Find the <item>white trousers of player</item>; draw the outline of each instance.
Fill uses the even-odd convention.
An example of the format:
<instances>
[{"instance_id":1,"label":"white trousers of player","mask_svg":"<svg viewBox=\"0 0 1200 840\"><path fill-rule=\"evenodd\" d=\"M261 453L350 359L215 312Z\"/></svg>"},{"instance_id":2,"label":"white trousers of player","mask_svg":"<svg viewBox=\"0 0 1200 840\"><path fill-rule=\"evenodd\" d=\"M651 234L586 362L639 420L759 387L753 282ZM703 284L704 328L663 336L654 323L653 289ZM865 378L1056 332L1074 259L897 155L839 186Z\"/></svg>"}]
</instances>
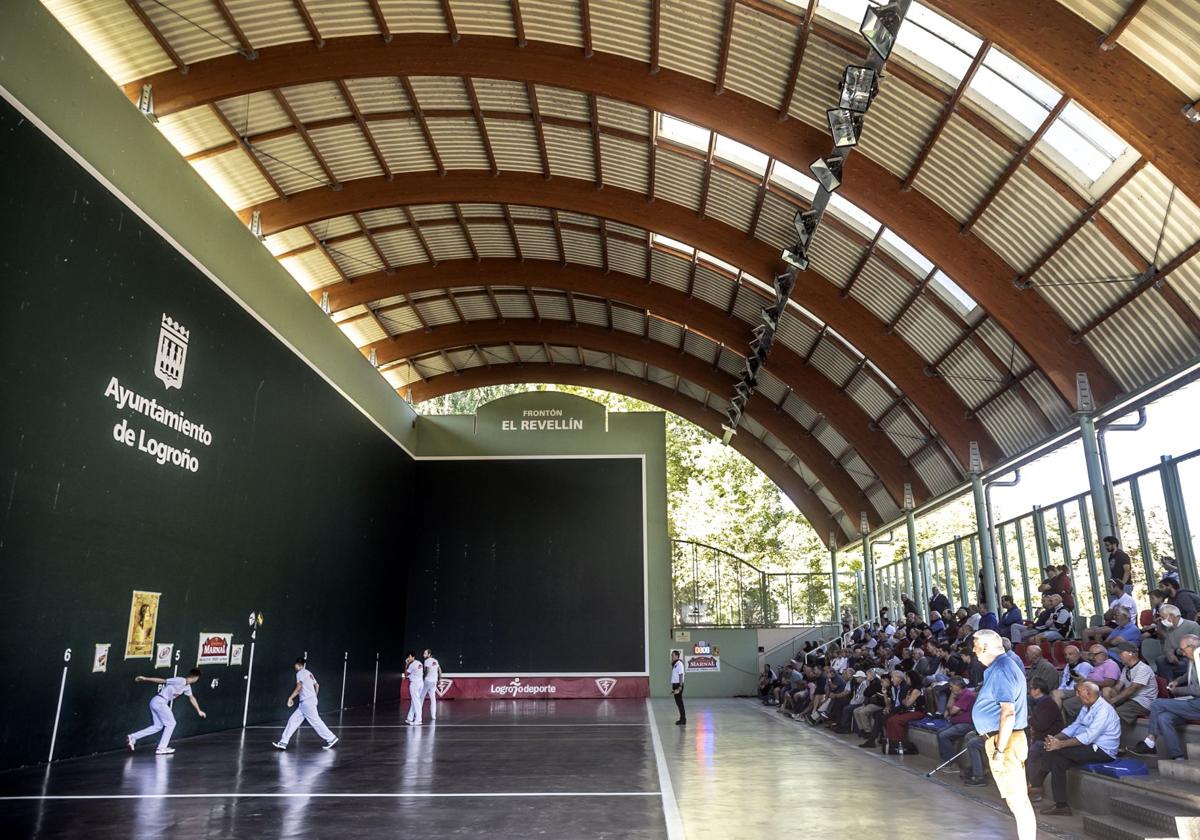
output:
<instances>
[{"instance_id":1,"label":"white trousers of player","mask_svg":"<svg viewBox=\"0 0 1200 840\"><path fill-rule=\"evenodd\" d=\"M149 707L153 721L151 725L129 736L135 741L162 731L158 746L160 750L167 748L174 729L176 725L176 721L168 701L159 693L150 700Z\"/></svg>"},{"instance_id":2,"label":"white trousers of player","mask_svg":"<svg viewBox=\"0 0 1200 840\"><path fill-rule=\"evenodd\" d=\"M410 708L405 722L412 722L421 723L422 719L422 707L424 699L424 680L409 680L410 702Z\"/></svg>"},{"instance_id":3,"label":"white trousers of player","mask_svg":"<svg viewBox=\"0 0 1200 840\"><path fill-rule=\"evenodd\" d=\"M429 720L436 720L437 694L437 679L433 680L425 680L423 686L423 696L422 705L425 697L429 698Z\"/></svg>"},{"instance_id":4,"label":"white trousers of player","mask_svg":"<svg viewBox=\"0 0 1200 840\"><path fill-rule=\"evenodd\" d=\"M287 722L281 741L286 745L300 726L302 722L307 721L321 739L327 742L333 740L335 736L319 716L316 699L302 700Z\"/></svg>"}]
</instances>

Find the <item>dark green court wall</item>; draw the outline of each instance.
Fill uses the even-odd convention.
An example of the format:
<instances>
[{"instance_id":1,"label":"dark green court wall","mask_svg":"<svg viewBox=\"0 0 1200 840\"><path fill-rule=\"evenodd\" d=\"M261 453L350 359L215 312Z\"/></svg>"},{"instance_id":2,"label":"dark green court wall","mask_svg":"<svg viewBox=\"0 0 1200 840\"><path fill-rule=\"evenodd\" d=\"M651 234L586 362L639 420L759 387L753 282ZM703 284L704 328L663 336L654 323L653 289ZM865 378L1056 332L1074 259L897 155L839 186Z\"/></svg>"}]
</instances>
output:
<instances>
[{"instance_id":1,"label":"dark green court wall","mask_svg":"<svg viewBox=\"0 0 1200 840\"><path fill-rule=\"evenodd\" d=\"M306 650L322 686L321 709L337 708L344 655L348 653L347 706L372 701L376 653L381 655L380 699L396 696L405 595L404 552L393 544L391 527L407 504L414 464L400 448L255 320L6 103L0 107L0 346L0 639L0 768L46 760L66 648L71 649L55 758L121 747L126 733L145 724L152 688L133 684L134 674L170 675L147 660L123 660L132 590L162 592L156 641L175 643L182 671L195 663L200 632L230 632L249 649L248 613L260 609L265 617L255 654L250 721L278 721L292 681L291 660ZM208 666L196 694L210 717L202 722L179 704L177 737L241 725L246 666ZM111 379L204 425L213 437L208 446L104 396ZM164 313L190 330L181 387L168 389L153 373ZM122 421L197 458L195 473L114 440L114 426ZM91 673L94 644L111 643L107 673Z\"/></svg>"}]
</instances>

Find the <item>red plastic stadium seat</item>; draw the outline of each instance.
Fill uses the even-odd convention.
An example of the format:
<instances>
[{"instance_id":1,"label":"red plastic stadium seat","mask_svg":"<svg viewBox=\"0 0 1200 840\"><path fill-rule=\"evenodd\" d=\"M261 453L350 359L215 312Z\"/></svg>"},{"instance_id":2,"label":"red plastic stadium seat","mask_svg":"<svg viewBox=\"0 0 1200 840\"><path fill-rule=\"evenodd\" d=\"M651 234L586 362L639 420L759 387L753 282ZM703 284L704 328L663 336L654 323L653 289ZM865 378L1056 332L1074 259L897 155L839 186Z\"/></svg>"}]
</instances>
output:
<instances>
[{"instance_id":1,"label":"red plastic stadium seat","mask_svg":"<svg viewBox=\"0 0 1200 840\"><path fill-rule=\"evenodd\" d=\"M1051 661L1056 667L1060 669L1065 666L1066 662L1065 653L1065 649L1069 643L1065 641L1056 641L1050 646L1049 657Z\"/></svg>"},{"instance_id":2,"label":"red plastic stadium seat","mask_svg":"<svg viewBox=\"0 0 1200 840\"><path fill-rule=\"evenodd\" d=\"M1153 611L1150 609L1145 609L1140 612L1139 623L1142 628L1149 628L1153 623Z\"/></svg>"},{"instance_id":3,"label":"red plastic stadium seat","mask_svg":"<svg viewBox=\"0 0 1200 840\"><path fill-rule=\"evenodd\" d=\"M1013 645L1013 651L1024 663L1025 659L1025 652L1027 645L1024 643L1018 643Z\"/></svg>"}]
</instances>

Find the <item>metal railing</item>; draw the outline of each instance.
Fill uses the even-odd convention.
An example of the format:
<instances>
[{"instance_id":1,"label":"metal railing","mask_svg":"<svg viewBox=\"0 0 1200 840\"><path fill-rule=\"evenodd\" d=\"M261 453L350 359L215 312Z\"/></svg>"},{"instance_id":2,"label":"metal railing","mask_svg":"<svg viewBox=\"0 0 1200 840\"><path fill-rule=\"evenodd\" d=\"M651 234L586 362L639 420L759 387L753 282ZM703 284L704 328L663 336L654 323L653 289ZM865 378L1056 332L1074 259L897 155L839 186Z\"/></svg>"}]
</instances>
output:
<instances>
[{"instance_id":1,"label":"metal railing","mask_svg":"<svg viewBox=\"0 0 1200 840\"><path fill-rule=\"evenodd\" d=\"M1076 617L1104 613L1108 597L1103 582L1109 577L1106 557L1099 556L1099 543L1105 535L1097 533L1089 493L1085 491L1046 506L1034 506L1030 511L993 525L993 543L999 594L1010 594L1028 617L1040 609L1040 587L1048 565L1067 565L1073 588ZM1113 481L1116 535L1134 563L1134 597L1140 606L1149 607L1147 592L1164 576L1163 557L1175 557L1184 587L1196 589L1197 581L1195 549L1184 485L1200 479L1200 449L1177 458L1163 457L1159 464ZM914 582L906 552L875 569L879 607L888 606L894 617L900 610L900 592L926 599L931 586L938 585L955 606L977 601L981 591L979 537L971 532L918 552L920 581ZM1193 499L1200 498L1200 487L1191 484Z\"/></svg>"},{"instance_id":2,"label":"metal railing","mask_svg":"<svg viewBox=\"0 0 1200 840\"><path fill-rule=\"evenodd\" d=\"M832 619L830 573L767 572L728 551L692 541L672 540L673 620L676 627L772 627L827 623Z\"/></svg>"}]
</instances>

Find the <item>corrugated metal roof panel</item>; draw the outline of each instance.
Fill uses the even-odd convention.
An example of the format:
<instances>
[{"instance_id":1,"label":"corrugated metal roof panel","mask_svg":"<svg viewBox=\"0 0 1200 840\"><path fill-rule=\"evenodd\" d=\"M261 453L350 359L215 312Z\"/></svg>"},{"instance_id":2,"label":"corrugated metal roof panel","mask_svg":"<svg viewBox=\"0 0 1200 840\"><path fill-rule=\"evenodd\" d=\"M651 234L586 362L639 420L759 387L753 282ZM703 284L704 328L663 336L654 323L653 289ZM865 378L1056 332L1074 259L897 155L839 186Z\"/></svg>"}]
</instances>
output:
<instances>
[{"instance_id":1,"label":"corrugated metal roof panel","mask_svg":"<svg viewBox=\"0 0 1200 840\"><path fill-rule=\"evenodd\" d=\"M571 119L583 122L590 122L590 108L588 94L565 88L542 85L536 85L536 89L539 111L543 116L553 116Z\"/></svg>"},{"instance_id":2,"label":"corrugated metal roof panel","mask_svg":"<svg viewBox=\"0 0 1200 840\"><path fill-rule=\"evenodd\" d=\"M934 146L914 184L916 188L927 195L961 222L965 222L975 208L996 182L1011 158L1010 154L956 114L948 122L939 140Z\"/></svg>"},{"instance_id":3,"label":"corrugated metal roof panel","mask_svg":"<svg viewBox=\"0 0 1200 840\"><path fill-rule=\"evenodd\" d=\"M538 290L534 295L539 313L540 318L566 322L571 320L570 312L565 295L552 293Z\"/></svg>"},{"instance_id":4,"label":"corrugated metal roof panel","mask_svg":"<svg viewBox=\"0 0 1200 840\"><path fill-rule=\"evenodd\" d=\"M885 323L889 323L912 293L912 285L890 268L881 259L871 258L866 264L851 292L851 297L859 301L878 318Z\"/></svg>"},{"instance_id":5,"label":"corrugated metal roof panel","mask_svg":"<svg viewBox=\"0 0 1200 840\"><path fill-rule=\"evenodd\" d=\"M437 0L380 0L380 5L390 30L397 33L421 32L428 33L446 33L447 29L441 3Z\"/></svg>"},{"instance_id":6,"label":"corrugated metal roof panel","mask_svg":"<svg viewBox=\"0 0 1200 840\"><path fill-rule=\"evenodd\" d=\"M623 306L613 305L613 328L641 336L646 328L646 318L643 312Z\"/></svg>"},{"instance_id":7,"label":"corrugated metal roof panel","mask_svg":"<svg viewBox=\"0 0 1200 840\"><path fill-rule=\"evenodd\" d=\"M688 331L685 336L684 348L686 352L696 356L712 364L717 359L720 348L718 344L693 332Z\"/></svg>"},{"instance_id":8,"label":"corrugated metal roof panel","mask_svg":"<svg viewBox=\"0 0 1200 840\"><path fill-rule=\"evenodd\" d=\"M282 231L267 237L265 244L269 251L274 255L282 254L303 246L313 244L313 239L305 228L297 227Z\"/></svg>"},{"instance_id":9,"label":"corrugated metal roof panel","mask_svg":"<svg viewBox=\"0 0 1200 840\"><path fill-rule=\"evenodd\" d=\"M644 248L633 245L623 240L614 239L610 237L607 244L610 269L637 277L646 277L646 252Z\"/></svg>"},{"instance_id":10,"label":"corrugated metal roof panel","mask_svg":"<svg viewBox=\"0 0 1200 840\"><path fill-rule=\"evenodd\" d=\"M1080 215L1079 211L1027 165L1021 165L977 223L973 231L1021 273L1038 259Z\"/></svg>"},{"instance_id":11,"label":"corrugated metal roof panel","mask_svg":"<svg viewBox=\"0 0 1200 840\"><path fill-rule=\"evenodd\" d=\"M733 376L739 376L744 369L745 360L742 356L727 347L723 346L722 347L718 357L717 366L723 371Z\"/></svg>"},{"instance_id":12,"label":"corrugated metal roof panel","mask_svg":"<svg viewBox=\"0 0 1200 840\"><path fill-rule=\"evenodd\" d=\"M292 126L292 122L271 92L256 92L242 96L220 101L217 106L236 131L243 135L250 136Z\"/></svg>"},{"instance_id":13,"label":"corrugated metal roof panel","mask_svg":"<svg viewBox=\"0 0 1200 840\"><path fill-rule=\"evenodd\" d=\"M1051 260L1033 277L1034 289L1054 307L1072 329L1077 329L1118 300L1133 284L1132 279L1138 272L1094 225L1086 225L1065 244ZM1130 278L1130 282L1095 282L1124 277Z\"/></svg>"},{"instance_id":14,"label":"corrugated metal roof panel","mask_svg":"<svg viewBox=\"0 0 1200 840\"><path fill-rule=\"evenodd\" d=\"M537 207L526 205L509 205L510 215L515 219L528 219L546 221L551 221L552 215L549 209L542 207Z\"/></svg>"},{"instance_id":15,"label":"corrugated metal roof panel","mask_svg":"<svg viewBox=\"0 0 1200 840\"><path fill-rule=\"evenodd\" d=\"M446 169L461 169L488 170L490 166L482 140L473 118L435 118L426 120L430 133L434 139L434 144Z\"/></svg>"},{"instance_id":16,"label":"corrugated metal roof panel","mask_svg":"<svg viewBox=\"0 0 1200 840\"><path fill-rule=\"evenodd\" d=\"M593 44L597 51L622 55L636 60L648 62L650 58L652 20L649 6L641 2L628 2L624 0L591 0L589 5Z\"/></svg>"},{"instance_id":17,"label":"corrugated metal roof panel","mask_svg":"<svg viewBox=\"0 0 1200 840\"><path fill-rule=\"evenodd\" d=\"M697 402L703 402L707 394L706 390L700 386L693 383L687 380L680 380L679 391Z\"/></svg>"},{"instance_id":18,"label":"corrugated metal roof panel","mask_svg":"<svg viewBox=\"0 0 1200 840\"><path fill-rule=\"evenodd\" d=\"M651 276L653 281L681 291L687 291L690 269L689 263L656 249L651 253Z\"/></svg>"},{"instance_id":19,"label":"corrugated metal roof panel","mask_svg":"<svg viewBox=\"0 0 1200 840\"><path fill-rule=\"evenodd\" d=\"M462 259L471 259L472 255L461 228L457 226L431 225L422 228L422 232L435 258L439 261Z\"/></svg>"},{"instance_id":20,"label":"corrugated metal roof panel","mask_svg":"<svg viewBox=\"0 0 1200 840\"><path fill-rule=\"evenodd\" d=\"M748 231L753 214L757 193L756 185L745 180L714 167L710 179L708 198L705 210L707 214L742 231Z\"/></svg>"},{"instance_id":21,"label":"corrugated metal roof panel","mask_svg":"<svg viewBox=\"0 0 1200 840\"><path fill-rule=\"evenodd\" d=\"M287 195L311 189L327 186L329 182L319 164L299 135L288 135L278 138L264 141L254 144L263 165Z\"/></svg>"},{"instance_id":22,"label":"corrugated metal roof panel","mask_svg":"<svg viewBox=\"0 0 1200 840\"><path fill-rule=\"evenodd\" d=\"M418 123L414 119L373 122L368 124L369 129L385 158L390 169L396 173L432 170L436 168L423 134Z\"/></svg>"},{"instance_id":23,"label":"corrugated metal roof panel","mask_svg":"<svg viewBox=\"0 0 1200 840\"><path fill-rule=\"evenodd\" d=\"M595 174L592 141L590 135L584 131L546 124L543 128L549 161L552 175L589 181L593 181Z\"/></svg>"},{"instance_id":24,"label":"corrugated metal roof panel","mask_svg":"<svg viewBox=\"0 0 1200 840\"><path fill-rule=\"evenodd\" d=\"M1086 336L1085 341L1126 390L1131 390L1196 358L1200 353L1200 342L1157 292L1147 292L1126 304L1111 317Z\"/></svg>"},{"instance_id":25,"label":"corrugated metal roof panel","mask_svg":"<svg viewBox=\"0 0 1200 840\"><path fill-rule=\"evenodd\" d=\"M1200 313L1200 254L1186 262L1167 277L1167 285L1174 289L1183 299L1193 312Z\"/></svg>"},{"instance_id":26,"label":"corrugated metal roof panel","mask_svg":"<svg viewBox=\"0 0 1200 840\"><path fill-rule=\"evenodd\" d=\"M863 56L849 54L820 37L810 37L796 86L798 95L794 96L789 113L793 117L828 132L826 110L836 104L838 97L838 86L846 64L859 64Z\"/></svg>"},{"instance_id":27,"label":"corrugated metal roof panel","mask_svg":"<svg viewBox=\"0 0 1200 840\"><path fill-rule=\"evenodd\" d=\"M123 84L174 67L171 61L123 0L43 0L43 4L116 83Z\"/></svg>"},{"instance_id":28,"label":"corrugated metal roof panel","mask_svg":"<svg viewBox=\"0 0 1200 840\"><path fill-rule=\"evenodd\" d=\"M893 77L880 84L880 91L870 110L858 148L865 154L902 179L911 169L941 113L943 105L897 78Z\"/></svg>"},{"instance_id":29,"label":"corrugated metal roof panel","mask_svg":"<svg viewBox=\"0 0 1200 840\"><path fill-rule=\"evenodd\" d=\"M1035 371L1024 379L1022 384L1035 402L1039 406L1054 430L1058 431L1068 426L1073 420L1072 409L1058 393L1046 376L1039 371Z\"/></svg>"},{"instance_id":30,"label":"corrugated metal roof panel","mask_svg":"<svg viewBox=\"0 0 1200 840\"><path fill-rule=\"evenodd\" d=\"M936 305L922 295L913 304L898 323L895 331L922 357L929 363L938 357L961 333L961 328L949 321Z\"/></svg>"},{"instance_id":31,"label":"corrugated metal roof panel","mask_svg":"<svg viewBox=\"0 0 1200 840\"><path fill-rule=\"evenodd\" d=\"M271 200L277 197L272 187L248 159L243 151L239 149L193 162L193 167L205 181L227 205L234 208L247 207Z\"/></svg>"},{"instance_id":32,"label":"corrugated metal roof panel","mask_svg":"<svg viewBox=\"0 0 1200 840\"><path fill-rule=\"evenodd\" d=\"M526 293L515 294L507 292L501 293L497 290L496 297L501 313L502 318L510 319L514 318L527 319L535 317L535 313Z\"/></svg>"},{"instance_id":33,"label":"corrugated metal roof panel","mask_svg":"<svg viewBox=\"0 0 1200 840\"><path fill-rule=\"evenodd\" d=\"M407 219L402 210L396 207L391 207L359 213L360 217L369 228L376 228L389 225L406 224Z\"/></svg>"},{"instance_id":34,"label":"corrugated metal roof panel","mask_svg":"<svg viewBox=\"0 0 1200 840\"><path fill-rule=\"evenodd\" d=\"M683 329L677 325L655 317L651 322L650 334L652 340L665 344L673 348L678 347L683 335Z\"/></svg>"},{"instance_id":35,"label":"corrugated metal roof panel","mask_svg":"<svg viewBox=\"0 0 1200 840\"><path fill-rule=\"evenodd\" d=\"M409 209L414 219L419 222L431 220L448 220L457 218L452 204L445 203L443 204L432 204L412 205Z\"/></svg>"},{"instance_id":36,"label":"corrugated metal roof panel","mask_svg":"<svg viewBox=\"0 0 1200 840\"><path fill-rule=\"evenodd\" d=\"M597 113L601 127L609 127L646 136L650 133L651 121L653 117L653 112L632 103L616 100L601 96L597 96Z\"/></svg>"},{"instance_id":37,"label":"corrugated metal roof panel","mask_svg":"<svg viewBox=\"0 0 1200 840\"><path fill-rule=\"evenodd\" d=\"M967 341L954 351L938 369L939 374L962 399L967 406L975 406L980 404L1004 384L1004 373L996 370L973 342Z\"/></svg>"},{"instance_id":38,"label":"corrugated metal roof panel","mask_svg":"<svg viewBox=\"0 0 1200 840\"><path fill-rule=\"evenodd\" d=\"M797 206L773 193L768 192L765 198L758 222L754 232L755 237L781 250L791 245L797 239L793 222ZM823 228L818 228L818 236L822 235Z\"/></svg>"},{"instance_id":39,"label":"corrugated metal roof panel","mask_svg":"<svg viewBox=\"0 0 1200 840\"><path fill-rule=\"evenodd\" d=\"M372 77L374 78L346 79L345 83L359 110L365 114L404 111L410 111L412 107L398 77Z\"/></svg>"},{"instance_id":40,"label":"corrugated metal roof panel","mask_svg":"<svg viewBox=\"0 0 1200 840\"><path fill-rule=\"evenodd\" d=\"M676 377L670 372L652 365L649 365L649 380L653 383L673 389Z\"/></svg>"},{"instance_id":41,"label":"corrugated metal roof panel","mask_svg":"<svg viewBox=\"0 0 1200 840\"><path fill-rule=\"evenodd\" d=\"M378 271L384 267L368 241L364 237L340 242L335 245L328 246L329 254L336 262L344 274L351 277Z\"/></svg>"},{"instance_id":42,"label":"corrugated metal roof panel","mask_svg":"<svg viewBox=\"0 0 1200 840\"><path fill-rule=\"evenodd\" d=\"M655 197L676 203L697 211L702 191L703 173L703 163L666 150L660 147L656 149L656 168Z\"/></svg>"},{"instance_id":43,"label":"corrugated metal roof panel","mask_svg":"<svg viewBox=\"0 0 1200 840\"><path fill-rule=\"evenodd\" d=\"M778 404L785 396L789 389L782 381L768 370L762 369L758 375L758 384L756 391L761 397L772 404Z\"/></svg>"},{"instance_id":44,"label":"corrugated metal roof panel","mask_svg":"<svg viewBox=\"0 0 1200 840\"><path fill-rule=\"evenodd\" d=\"M509 38L517 38L511 11L511 0L453 0L451 5L458 30L464 34L475 34Z\"/></svg>"},{"instance_id":45,"label":"corrugated metal roof panel","mask_svg":"<svg viewBox=\"0 0 1200 840\"><path fill-rule=\"evenodd\" d=\"M977 338L983 341L996 356L1004 361L1011 370L1025 370L1033 363L1020 347L1015 345L1010 335L993 320L989 319L978 327L976 334Z\"/></svg>"},{"instance_id":46,"label":"corrugated metal roof panel","mask_svg":"<svg viewBox=\"0 0 1200 840\"><path fill-rule=\"evenodd\" d=\"M289 0L226 0L226 4L250 43L257 49L280 44L312 40L310 34L294 3Z\"/></svg>"},{"instance_id":47,"label":"corrugated metal roof panel","mask_svg":"<svg viewBox=\"0 0 1200 840\"><path fill-rule=\"evenodd\" d=\"M236 51L236 37L225 22L214 4L201 0L173 0L169 5L155 2L139 3L140 7L186 65L228 54Z\"/></svg>"},{"instance_id":48,"label":"corrugated metal roof panel","mask_svg":"<svg viewBox=\"0 0 1200 840\"><path fill-rule=\"evenodd\" d=\"M530 123L507 120L485 119L488 137L499 168L504 171L542 172L542 163L534 126Z\"/></svg>"},{"instance_id":49,"label":"corrugated metal roof panel","mask_svg":"<svg viewBox=\"0 0 1200 840\"><path fill-rule=\"evenodd\" d=\"M780 319L776 333L776 339L802 356L806 355L818 335L818 331L805 321L797 317L785 317Z\"/></svg>"},{"instance_id":50,"label":"corrugated metal roof panel","mask_svg":"<svg viewBox=\"0 0 1200 840\"><path fill-rule=\"evenodd\" d=\"M876 418L892 404L894 396L885 390L879 380L872 376L857 376L847 389L847 393L863 410L872 419Z\"/></svg>"},{"instance_id":51,"label":"corrugated metal roof panel","mask_svg":"<svg viewBox=\"0 0 1200 840\"><path fill-rule=\"evenodd\" d=\"M898 517L901 512L882 484L877 484L866 491L867 498L878 512L884 522Z\"/></svg>"},{"instance_id":52,"label":"corrugated metal roof panel","mask_svg":"<svg viewBox=\"0 0 1200 840\"><path fill-rule=\"evenodd\" d=\"M900 451L907 458L924 445L926 434L914 423L910 414L899 407L885 416L880 422L881 427L886 433L889 439Z\"/></svg>"},{"instance_id":53,"label":"corrugated metal roof panel","mask_svg":"<svg viewBox=\"0 0 1200 840\"><path fill-rule=\"evenodd\" d=\"M601 326L608 326L607 307L602 302L587 296L576 295L576 312L577 320L583 323Z\"/></svg>"},{"instance_id":54,"label":"corrugated metal roof panel","mask_svg":"<svg viewBox=\"0 0 1200 840\"><path fill-rule=\"evenodd\" d=\"M760 321L762 308L766 302L754 294L744 290L743 293L738 295L732 314L737 318L744 322L757 325Z\"/></svg>"},{"instance_id":55,"label":"corrugated metal roof panel","mask_svg":"<svg viewBox=\"0 0 1200 840\"><path fill-rule=\"evenodd\" d=\"M472 240L480 254L481 258L515 258L516 254L507 226L489 223L468 224Z\"/></svg>"},{"instance_id":56,"label":"corrugated metal roof panel","mask_svg":"<svg viewBox=\"0 0 1200 840\"><path fill-rule=\"evenodd\" d=\"M912 455L911 460L914 468L932 493L937 494L948 490L957 484L959 479L938 447L930 447Z\"/></svg>"},{"instance_id":57,"label":"corrugated metal roof panel","mask_svg":"<svg viewBox=\"0 0 1200 840\"><path fill-rule=\"evenodd\" d=\"M1036 443L1041 438L1041 431L1030 415L1024 403L1013 388L979 411L978 416L992 438L999 444L1005 455L1013 455Z\"/></svg>"},{"instance_id":58,"label":"corrugated metal roof panel","mask_svg":"<svg viewBox=\"0 0 1200 840\"><path fill-rule=\"evenodd\" d=\"M561 232L567 260L571 262L597 267L601 267L603 262L600 237L598 233L594 234L586 233L572 229L565 229Z\"/></svg>"},{"instance_id":59,"label":"corrugated metal roof panel","mask_svg":"<svg viewBox=\"0 0 1200 840\"><path fill-rule=\"evenodd\" d=\"M337 179L342 182L358 178L378 176L383 174L373 150L363 136L357 125L344 125L310 131L310 136Z\"/></svg>"},{"instance_id":60,"label":"corrugated metal roof panel","mask_svg":"<svg viewBox=\"0 0 1200 840\"><path fill-rule=\"evenodd\" d=\"M521 10L526 36L531 40L548 41L582 47L583 43L582 30L582 20L578 0L521 0Z\"/></svg>"},{"instance_id":61,"label":"corrugated metal roof panel","mask_svg":"<svg viewBox=\"0 0 1200 840\"><path fill-rule=\"evenodd\" d=\"M157 127L181 155L187 155L227 143L233 138L208 107L197 107L159 118Z\"/></svg>"},{"instance_id":62,"label":"corrugated metal roof panel","mask_svg":"<svg viewBox=\"0 0 1200 840\"><path fill-rule=\"evenodd\" d=\"M384 253L391 265L398 266L424 263L428 261L425 253L415 233L410 229L399 229L373 235L376 243Z\"/></svg>"},{"instance_id":63,"label":"corrugated metal roof panel","mask_svg":"<svg viewBox=\"0 0 1200 840\"><path fill-rule=\"evenodd\" d=\"M448 76L410 76L409 80L414 93L422 108L427 110L440 109L450 109L467 110L472 108L462 79Z\"/></svg>"},{"instance_id":64,"label":"corrugated metal roof panel","mask_svg":"<svg viewBox=\"0 0 1200 840\"><path fill-rule=\"evenodd\" d=\"M480 218L503 219L503 208L501 204L485 203L462 203L459 208L466 218L471 219Z\"/></svg>"},{"instance_id":65,"label":"corrugated metal roof panel","mask_svg":"<svg viewBox=\"0 0 1200 840\"><path fill-rule=\"evenodd\" d=\"M552 229L543 227L533 227L526 225L517 224L516 229L521 252L527 258L543 259L557 262L560 257L556 238Z\"/></svg>"},{"instance_id":66,"label":"corrugated metal roof panel","mask_svg":"<svg viewBox=\"0 0 1200 840\"><path fill-rule=\"evenodd\" d=\"M340 282L341 278L321 250L314 249L281 260L281 264L289 271L305 291L310 291L334 283Z\"/></svg>"},{"instance_id":67,"label":"corrugated metal roof panel","mask_svg":"<svg viewBox=\"0 0 1200 840\"><path fill-rule=\"evenodd\" d=\"M774 108L781 106L790 71L798 35L797 28L740 5L735 10L726 75L726 86Z\"/></svg>"},{"instance_id":68,"label":"corrugated metal roof panel","mask_svg":"<svg viewBox=\"0 0 1200 840\"><path fill-rule=\"evenodd\" d=\"M531 110L525 85L514 81L480 78L476 78L472 81L481 109L487 111L515 112L529 114Z\"/></svg>"},{"instance_id":69,"label":"corrugated metal roof panel","mask_svg":"<svg viewBox=\"0 0 1200 840\"><path fill-rule=\"evenodd\" d=\"M346 37L360 35L374 35L380 32L370 7L366 2L356 2L348 3L343 0L306 0L306 5L322 38Z\"/></svg>"},{"instance_id":70,"label":"corrugated metal roof panel","mask_svg":"<svg viewBox=\"0 0 1200 840\"><path fill-rule=\"evenodd\" d=\"M662 0L660 23L660 63L664 66L713 82L716 78L725 11L723 0Z\"/></svg>"},{"instance_id":71,"label":"corrugated metal roof panel","mask_svg":"<svg viewBox=\"0 0 1200 840\"><path fill-rule=\"evenodd\" d=\"M855 269L866 251L865 247L838 232L832 225L821 225L818 229L809 252L812 265L827 279L839 288L843 288L848 284Z\"/></svg>"},{"instance_id":72,"label":"corrugated metal roof panel","mask_svg":"<svg viewBox=\"0 0 1200 840\"><path fill-rule=\"evenodd\" d=\"M806 429L811 429L818 420L820 415L805 401L792 392L786 397L782 409Z\"/></svg>"},{"instance_id":73,"label":"corrugated metal roof panel","mask_svg":"<svg viewBox=\"0 0 1200 840\"><path fill-rule=\"evenodd\" d=\"M359 232L360 228L357 222L349 215L332 217L310 224L310 226L319 238L326 238Z\"/></svg>"},{"instance_id":74,"label":"corrugated metal roof panel","mask_svg":"<svg viewBox=\"0 0 1200 840\"><path fill-rule=\"evenodd\" d=\"M469 320L492 320L498 317L489 297L485 294L457 294L456 298L465 317Z\"/></svg>"},{"instance_id":75,"label":"corrugated metal roof panel","mask_svg":"<svg viewBox=\"0 0 1200 840\"><path fill-rule=\"evenodd\" d=\"M321 82L285 88L281 91L288 104L303 124L323 119L345 117L351 114L350 109L335 83L331 82Z\"/></svg>"},{"instance_id":76,"label":"corrugated metal roof panel","mask_svg":"<svg viewBox=\"0 0 1200 840\"><path fill-rule=\"evenodd\" d=\"M1200 209L1179 190L1172 196L1172 183L1155 167L1149 164L1100 210L1149 262L1155 255L1155 250L1159 249L1157 265L1163 265L1196 242L1200 235Z\"/></svg>"},{"instance_id":77,"label":"corrugated metal roof panel","mask_svg":"<svg viewBox=\"0 0 1200 840\"><path fill-rule=\"evenodd\" d=\"M649 146L605 135L601 135L600 140L603 182L639 193L646 193L648 180Z\"/></svg>"},{"instance_id":78,"label":"corrugated metal roof panel","mask_svg":"<svg viewBox=\"0 0 1200 840\"><path fill-rule=\"evenodd\" d=\"M853 360L831 342L827 340L822 340L811 357L811 365L829 378L839 389L856 371L858 360Z\"/></svg>"}]
</instances>

